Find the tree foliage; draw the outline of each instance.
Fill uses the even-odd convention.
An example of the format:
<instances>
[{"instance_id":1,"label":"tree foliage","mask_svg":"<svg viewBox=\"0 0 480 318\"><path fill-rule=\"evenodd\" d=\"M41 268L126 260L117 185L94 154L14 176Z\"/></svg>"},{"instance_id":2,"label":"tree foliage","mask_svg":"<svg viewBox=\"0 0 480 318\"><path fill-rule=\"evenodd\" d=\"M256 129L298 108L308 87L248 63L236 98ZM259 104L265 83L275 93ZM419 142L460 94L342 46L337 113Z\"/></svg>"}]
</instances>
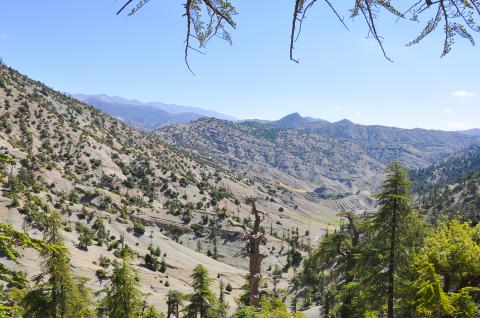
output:
<instances>
[{"instance_id":1,"label":"tree foliage","mask_svg":"<svg viewBox=\"0 0 480 318\"><path fill-rule=\"evenodd\" d=\"M142 299L144 295L139 288L139 284L137 275L132 269L129 263L128 255L125 255L122 260L116 263L108 286L103 291L105 295L101 302L100 312L104 316L110 318L135 318L140 317L143 310L143 303Z\"/></svg>"},{"instance_id":2,"label":"tree foliage","mask_svg":"<svg viewBox=\"0 0 480 318\"><path fill-rule=\"evenodd\" d=\"M419 35L407 45L413 45L418 43L438 29L442 29L444 36L442 57L450 52L456 36L466 39L474 46L475 42L473 34L480 32L479 20L480 16L480 0L417 0L403 1L365 0L353 0L350 12L347 13L351 18L360 17L365 23L369 34L378 44L385 58L390 59L384 48L383 41L378 24L378 17L384 12L391 14L400 19L417 22L422 19L426 20L423 28ZM232 0L187 0L184 4L184 16L186 20L186 34L184 54L186 63L189 69L188 56L190 50L202 52L211 38L217 37L226 41L231 44L231 36L228 28L236 29L236 24L234 18L237 13ZM314 0L292 0L293 19L291 23L290 42L290 57L292 61L299 62L294 56L295 43L299 37L307 13L319 2L323 2L330 11L336 15L342 24L348 29L342 14L335 8L339 1L329 0L318 1ZM118 14L130 7L129 15L134 14L150 0L129 0L124 2L117 14ZM192 38L198 42L198 48L192 45Z\"/></svg>"},{"instance_id":3,"label":"tree foliage","mask_svg":"<svg viewBox=\"0 0 480 318\"><path fill-rule=\"evenodd\" d=\"M44 235L44 241L49 244L57 248L49 250L43 250L41 254L43 259L42 266L42 272L35 277L35 286L32 290L28 291L22 301L23 309L23 317L28 318L75 318L73 317L85 318L93 316L93 303L90 297L91 293L85 285L86 281L73 275L70 265L70 260L68 252L64 245L64 239L61 232L62 228L62 221L61 214L56 211L51 211L46 220Z\"/></svg>"},{"instance_id":4,"label":"tree foliage","mask_svg":"<svg viewBox=\"0 0 480 318\"><path fill-rule=\"evenodd\" d=\"M416 313L421 317L448 317L452 316L475 317L478 313L478 308L475 300L480 294L479 284L480 280L480 226L472 227L468 224L454 220L442 224L426 238L425 244L415 257L413 262L414 278L412 285L415 297L412 301L415 307Z\"/></svg>"},{"instance_id":5,"label":"tree foliage","mask_svg":"<svg viewBox=\"0 0 480 318\"><path fill-rule=\"evenodd\" d=\"M393 162L386 170L387 176L382 187L382 192L377 195L379 208L373 220L375 230L374 237L374 245L381 257L377 258L377 270L376 274L378 279L386 282L387 295L387 313L389 318L394 318L394 303L396 284L396 279L399 275L399 268L408 263L408 256L411 251L411 246L413 242L409 236L413 214L409 188L410 184L403 167L397 162Z\"/></svg>"},{"instance_id":6,"label":"tree foliage","mask_svg":"<svg viewBox=\"0 0 480 318\"><path fill-rule=\"evenodd\" d=\"M305 316L300 313L289 313L286 306L282 301L275 297L263 297L261 302L261 306L260 308L249 306L240 307L237 311L233 316L233 318L304 318Z\"/></svg>"},{"instance_id":7,"label":"tree foliage","mask_svg":"<svg viewBox=\"0 0 480 318\"><path fill-rule=\"evenodd\" d=\"M314 302L322 305L325 317L361 317L385 314L395 317L408 317L412 292L409 286L413 275L408 269L412 262L412 255L420 249L426 225L412 207L408 180L404 169L399 163L392 163L386 171L387 175L382 187L382 191L376 196L379 209L375 215L366 214L358 216L352 213L344 212L338 215L347 221L339 230L327 236L305 262L302 281L309 289L310 296Z\"/></svg>"},{"instance_id":8,"label":"tree foliage","mask_svg":"<svg viewBox=\"0 0 480 318\"><path fill-rule=\"evenodd\" d=\"M19 255L18 248L32 248L38 250L52 250L53 247L39 240L33 239L23 233L14 230L12 226L8 224L0 223L0 253L1 257L7 260L19 263ZM12 288L25 288L27 281L25 275L22 273L9 268L5 264L0 264L0 281L7 285L0 285L0 317L7 317L20 310L17 304L15 303L11 293Z\"/></svg>"},{"instance_id":9,"label":"tree foliage","mask_svg":"<svg viewBox=\"0 0 480 318\"><path fill-rule=\"evenodd\" d=\"M186 317L191 318L197 318L195 317L205 318L214 317L216 309L217 304L217 300L210 287L212 280L208 275L207 269L201 265L197 265L194 270L191 276L192 282L193 293L190 295L188 297L190 303L185 308L186 313Z\"/></svg>"},{"instance_id":10,"label":"tree foliage","mask_svg":"<svg viewBox=\"0 0 480 318\"><path fill-rule=\"evenodd\" d=\"M184 298L185 298L183 294L177 291L170 291L167 296L167 301L166 299L167 305L167 318L176 317L174 318L179 318L180 312L180 308L182 305Z\"/></svg>"}]
</instances>

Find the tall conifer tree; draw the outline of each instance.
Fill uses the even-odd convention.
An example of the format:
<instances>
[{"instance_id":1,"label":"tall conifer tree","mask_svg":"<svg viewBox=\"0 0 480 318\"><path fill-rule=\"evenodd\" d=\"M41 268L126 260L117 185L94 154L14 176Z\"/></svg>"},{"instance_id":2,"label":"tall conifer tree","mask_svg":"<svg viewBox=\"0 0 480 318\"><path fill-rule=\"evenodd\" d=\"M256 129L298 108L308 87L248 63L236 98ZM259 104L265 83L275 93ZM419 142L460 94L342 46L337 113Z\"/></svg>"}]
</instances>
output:
<instances>
[{"instance_id":1,"label":"tall conifer tree","mask_svg":"<svg viewBox=\"0 0 480 318\"><path fill-rule=\"evenodd\" d=\"M92 306L92 302L90 299L90 291L85 286L85 280L74 277L70 265L70 259L68 251L64 245L64 239L61 232L62 226L62 221L61 214L55 211L49 213L46 219L44 235L44 241L54 247L53 249L45 250L40 254L44 260L42 264L43 271L35 278L36 284L35 288L27 293L22 302L24 309L23 317L28 318L82 318L93 317Z\"/></svg>"},{"instance_id":2,"label":"tall conifer tree","mask_svg":"<svg viewBox=\"0 0 480 318\"><path fill-rule=\"evenodd\" d=\"M195 268L193 273L191 276L192 281L192 285L194 292L189 296L190 304L186 308L187 318L205 318L213 316L216 309L216 298L210 287L212 279L208 277L208 272L206 268L199 264Z\"/></svg>"},{"instance_id":3,"label":"tall conifer tree","mask_svg":"<svg viewBox=\"0 0 480 318\"><path fill-rule=\"evenodd\" d=\"M125 248L122 253L123 257L122 260L116 263L111 277L110 278L110 283L104 290L106 295L102 301L102 305L101 312L109 318L134 318L141 317L142 308L143 308L142 298L143 294L139 289L139 285L137 276L130 266L128 253L125 253Z\"/></svg>"},{"instance_id":4,"label":"tall conifer tree","mask_svg":"<svg viewBox=\"0 0 480 318\"><path fill-rule=\"evenodd\" d=\"M410 184L403 166L397 162L392 162L386 170L387 175L382 187L382 191L377 196L379 208L374 220L375 236L375 242L382 256L379 262L380 273L386 273L387 317L394 318L394 306L396 282L396 277L399 266L405 263L408 247L407 245L411 243L408 238L408 226L412 220L413 212L411 205Z\"/></svg>"}]
</instances>

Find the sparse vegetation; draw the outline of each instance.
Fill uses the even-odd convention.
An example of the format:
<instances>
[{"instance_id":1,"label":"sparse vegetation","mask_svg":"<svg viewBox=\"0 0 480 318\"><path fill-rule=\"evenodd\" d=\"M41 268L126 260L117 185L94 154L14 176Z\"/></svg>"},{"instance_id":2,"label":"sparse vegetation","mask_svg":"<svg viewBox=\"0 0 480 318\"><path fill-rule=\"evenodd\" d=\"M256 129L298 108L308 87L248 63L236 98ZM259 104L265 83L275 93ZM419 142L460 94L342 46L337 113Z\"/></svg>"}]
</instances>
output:
<instances>
[{"instance_id":1,"label":"sparse vegetation","mask_svg":"<svg viewBox=\"0 0 480 318\"><path fill-rule=\"evenodd\" d=\"M478 244L478 167L475 146L430 168L412 172L414 196L409 192L407 177L401 165L391 165L381 194L373 200L356 188L371 186L361 173L378 173L389 157L406 158L411 167L414 161L407 155L411 150L423 164L433 159L424 154L430 141L442 142L440 137L424 132L421 145L402 135L402 142L414 148L377 150L364 140L340 139L298 129L287 129L254 123L229 123L212 119L200 119L175 135L179 144L203 140L214 159L189 154L167 143L172 127L152 134L141 133L99 111L29 79L9 68L0 66L0 160L1 206L7 224L0 224L1 276L0 317L163 317L162 310L171 318L188 313L206 318L246 317L253 318L302 317L301 310L317 308L326 316L339 317L471 317L478 315ZM351 181L353 191L324 188L314 193L280 185L268 176L290 176L284 180L298 180L302 174L312 184L317 184L320 171L309 172L306 163L323 168L321 174L327 184L344 185ZM459 136L450 135L434 156L441 156L458 148ZM347 208L360 201L367 211L343 212L334 217L332 211L338 207ZM156 301L167 288L170 292L158 308L150 307L147 293L154 294ZM284 162L270 150L276 147L292 156L292 161ZM32 276L32 260L42 259L39 276ZM252 269L243 288L237 284L246 269ZM359 177L355 180L337 181L348 173ZM374 136L394 133L376 128ZM242 201L247 194L256 196L256 200ZM211 127L223 133L208 135ZM90 291L90 287L103 290L98 295ZM174 290L191 290L184 296ZM334 126L328 126L328 131L338 132Z\"/></svg>"}]
</instances>

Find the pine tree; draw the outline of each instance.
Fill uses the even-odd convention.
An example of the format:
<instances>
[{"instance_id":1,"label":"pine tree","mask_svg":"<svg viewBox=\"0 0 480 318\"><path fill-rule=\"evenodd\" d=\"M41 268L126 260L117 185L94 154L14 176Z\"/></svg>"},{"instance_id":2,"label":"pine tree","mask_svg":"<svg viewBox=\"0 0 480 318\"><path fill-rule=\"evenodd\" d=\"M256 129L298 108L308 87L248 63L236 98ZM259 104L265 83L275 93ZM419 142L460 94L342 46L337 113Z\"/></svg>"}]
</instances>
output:
<instances>
[{"instance_id":1,"label":"pine tree","mask_svg":"<svg viewBox=\"0 0 480 318\"><path fill-rule=\"evenodd\" d=\"M224 289L225 289L223 280L220 280L220 284L219 289L220 289L219 294L219 302L223 303L224 301Z\"/></svg>"},{"instance_id":2,"label":"pine tree","mask_svg":"<svg viewBox=\"0 0 480 318\"><path fill-rule=\"evenodd\" d=\"M217 244L218 244L217 240L217 236L215 234L213 245L213 259L218 260L218 251Z\"/></svg>"},{"instance_id":3,"label":"pine tree","mask_svg":"<svg viewBox=\"0 0 480 318\"><path fill-rule=\"evenodd\" d=\"M223 280L220 280L220 284L219 289L220 289L219 294L217 309L217 317L220 318L227 318L228 314L228 305L225 300L225 288Z\"/></svg>"},{"instance_id":4,"label":"pine tree","mask_svg":"<svg viewBox=\"0 0 480 318\"><path fill-rule=\"evenodd\" d=\"M279 283L282 276L282 271L278 266L278 264L276 264L274 269L272 273L273 287L273 293L275 297L279 297L278 283Z\"/></svg>"},{"instance_id":5,"label":"pine tree","mask_svg":"<svg viewBox=\"0 0 480 318\"><path fill-rule=\"evenodd\" d=\"M192 283L192 287L194 291L189 297L190 304L188 304L186 308L187 318L206 318L210 317L214 314L216 307L216 299L213 293L210 289L210 286L212 282L212 279L208 277L208 272L205 267L199 264L195 268L193 274L191 275Z\"/></svg>"},{"instance_id":6,"label":"pine tree","mask_svg":"<svg viewBox=\"0 0 480 318\"><path fill-rule=\"evenodd\" d=\"M159 270L161 273L165 273L167 268L167 264L165 258L165 256L163 256L161 261L160 264Z\"/></svg>"},{"instance_id":7,"label":"pine tree","mask_svg":"<svg viewBox=\"0 0 480 318\"><path fill-rule=\"evenodd\" d=\"M171 318L173 315L175 318L179 318L179 311L182 304L184 298L183 294L177 291L170 291L167 297L167 318Z\"/></svg>"},{"instance_id":8,"label":"pine tree","mask_svg":"<svg viewBox=\"0 0 480 318\"><path fill-rule=\"evenodd\" d=\"M140 317L145 318L165 318L164 314L157 311L155 307L151 306L149 306L145 311L145 313Z\"/></svg>"},{"instance_id":9,"label":"pine tree","mask_svg":"<svg viewBox=\"0 0 480 318\"><path fill-rule=\"evenodd\" d=\"M90 296L90 292L85 286L85 280L74 277L70 265L70 259L67 250L64 245L64 240L61 233L62 223L61 215L58 212L54 211L47 216L44 234L44 241L56 248L42 252L41 255L44 260L42 264L43 272L35 278L36 284L35 288L27 293L22 302L24 309L23 317L28 318L73 318L92 317L93 313L91 309L92 303Z\"/></svg>"},{"instance_id":10,"label":"pine tree","mask_svg":"<svg viewBox=\"0 0 480 318\"><path fill-rule=\"evenodd\" d=\"M394 305L396 284L395 279L399 266L404 265L406 252L410 243L406 234L408 230L408 226L413 216L413 211L411 206L410 185L405 171L402 165L397 162L393 162L386 170L387 176L382 186L382 192L377 195L379 208L374 220L374 226L376 233L375 243L376 242L380 252L384 256L380 261L380 272L378 278L380 280L381 273L386 273L387 301L387 318L394 318Z\"/></svg>"},{"instance_id":11,"label":"pine tree","mask_svg":"<svg viewBox=\"0 0 480 318\"><path fill-rule=\"evenodd\" d=\"M338 215L348 220L348 228L345 232L337 249L337 252L343 257L344 265L343 269L344 275L344 284L342 294L344 295L340 313L341 318L348 318L352 316L352 312L353 292L350 290L355 281L355 273L356 259L355 254L359 245L360 233L357 223L357 218L354 213L343 211ZM339 233L340 237L343 234Z\"/></svg>"},{"instance_id":12,"label":"pine tree","mask_svg":"<svg viewBox=\"0 0 480 318\"><path fill-rule=\"evenodd\" d=\"M305 315L302 313L289 313L286 306L280 299L266 295L262 297L261 308L250 306L240 306L232 317L233 318L305 318Z\"/></svg>"},{"instance_id":13,"label":"pine tree","mask_svg":"<svg viewBox=\"0 0 480 318\"><path fill-rule=\"evenodd\" d=\"M0 253L1 257L6 259L15 263L19 263L18 255L19 256L18 248L32 248L37 250L50 249L51 247L40 240L36 240L23 233L14 230L12 226L8 224L0 223ZM6 287L22 289L26 288L27 281L25 275L9 268L4 265L0 265L0 279L8 285L6 286L0 286L0 317L2 318L11 317L21 310L15 302L12 294L13 290L11 288L9 291ZM0 156L0 163L1 161L1 154Z\"/></svg>"},{"instance_id":14,"label":"pine tree","mask_svg":"<svg viewBox=\"0 0 480 318\"><path fill-rule=\"evenodd\" d=\"M379 211L373 215L366 214L359 216L352 213L343 212L338 215L347 220L346 224L341 224L339 229L328 235L321 241L319 246L304 263L302 281L305 286L304 295L307 305L307 289L311 288L312 300L322 305L324 316L345 318L354 317L383 317L387 314L391 317L416 317L412 308L414 293L410 287L416 278L412 271L413 256L421 249L426 231L426 224L411 207L408 181L401 165L394 163L387 170L388 174L383 186L382 192L378 195Z\"/></svg>"},{"instance_id":15,"label":"pine tree","mask_svg":"<svg viewBox=\"0 0 480 318\"><path fill-rule=\"evenodd\" d=\"M101 303L101 307L100 311L108 318L136 318L140 316L142 309L142 299L143 295L139 288L137 276L130 266L129 261L129 255L124 255L123 259L115 264L112 276L110 278L110 284L102 291L106 294Z\"/></svg>"}]
</instances>

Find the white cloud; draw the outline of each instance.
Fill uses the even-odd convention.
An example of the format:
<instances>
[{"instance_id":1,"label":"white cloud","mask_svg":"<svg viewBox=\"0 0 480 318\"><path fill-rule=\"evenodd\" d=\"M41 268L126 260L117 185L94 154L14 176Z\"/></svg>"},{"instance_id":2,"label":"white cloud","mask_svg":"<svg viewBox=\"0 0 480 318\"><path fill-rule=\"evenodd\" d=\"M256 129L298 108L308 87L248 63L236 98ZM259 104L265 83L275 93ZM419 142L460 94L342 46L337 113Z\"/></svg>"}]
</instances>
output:
<instances>
[{"instance_id":1,"label":"white cloud","mask_svg":"<svg viewBox=\"0 0 480 318\"><path fill-rule=\"evenodd\" d=\"M472 128L473 127L470 123L460 122L449 122L448 124L447 122L447 127L451 130L467 130Z\"/></svg>"},{"instance_id":2,"label":"white cloud","mask_svg":"<svg viewBox=\"0 0 480 318\"><path fill-rule=\"evenodd\" d=\"M469 91L465 90L462 89L451 93L452 96L459 97L467 97L476 95L476 93L474 92Z\"/></svg>"},{"instance_id":3,"label":"white cloud","mask_svg":"<svg viewBox=\"0 0 480 318\"><path fill-rule=\"evenodd\" d=\"M448 108L444 110L444 113L447 115L452 115L454 112L452 109Z\"/></svg>"}]
</instances>

